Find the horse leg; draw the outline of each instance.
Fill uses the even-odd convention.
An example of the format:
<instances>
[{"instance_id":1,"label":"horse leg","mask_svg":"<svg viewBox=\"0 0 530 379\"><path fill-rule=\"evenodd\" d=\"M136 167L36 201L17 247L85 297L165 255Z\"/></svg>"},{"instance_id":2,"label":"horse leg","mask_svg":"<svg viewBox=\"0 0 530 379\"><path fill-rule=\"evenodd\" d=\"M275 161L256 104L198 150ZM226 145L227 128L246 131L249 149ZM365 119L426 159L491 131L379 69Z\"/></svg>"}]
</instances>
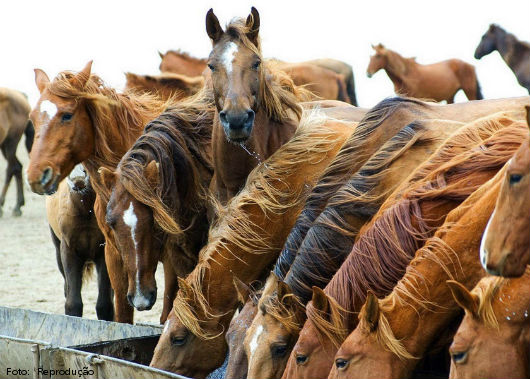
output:
<instances>
[{"instance_id":1,"label":"horse leg","mask_svg":"<svg viewBox=\"0 0 530 379\"><path fill-rule=\"evenodd\" d=\"M447 104L453 104L454 102L454 96L456 95L453 95L446 100L447 102Z\"/></svg>"},{"instance_id":2,"label":"horse leg","mask_svg":"<svg viewBox=\"0 0 530 379\"><path fill-rule=\"evenodd\" d=\"M51 236L56 252L56 259L59 270L65 281L64 282L64 295L66 299L67 288L66 285L66 280L64 272L63 264L61 258L61 242L54 232L50 225L49 227Z\"/></svg>"},{"instance_id":3,"label":"horse leg","mask_svg":"<svg viewBox=\"0 0 530 379\"><path fill-rule=\"evenodd\" d=\"M110 280L105 262L103 250L95 260L98 278L98 294L96 306L96 313L99 320L113 321L114 313L114 308L112 300L112 289Z\"/></svg>"},{"instance_id":4,"label":"horse leg","mask_svg":"<svg viewBox=\"0 0 530 379\"><path fill-rule=\"evenodd\" d=\"M8 163L6 171L6 177L4 187L0 196L0 208L4 205L7 192L12 177L15 176L17 183L17 202L13 212L13 216L21 216L21 206L24 205L22 174L22 166L16 156L16 152L17 144L13 140L8 137L4 142L2 146L2 152Z\"/></svg>"},{"instance_id":5,"label":"horse leg","mask_svg":"<svg viewBox=\"0 0 530 379\"><path fill-rule=\"evenodd\" d=\"M105 247L105 259L110 280L114 294L114 299L115 321L132 324L134 317L134 308L128 303L127 298L128 285L127 274L125 270L124 263L118 251L108 243L108 238Z\"/></svg>"},{"instance_id":6,"label":"horse leg","mask_svg":"<svg viewBox=\"0 0 530 379\"><path fill-rule=\"evenodd\" d=\"M178 290L178 280L172 263L170 259L166 257L163 262L164 274L164 289L163 306L162 313L160 319L160 324L164 324L172 308L175 297Z\"/></svg>"},{"instance_id":7,"label":"horse leg","mask_svg":"<svg viewBox=\"0 0 530 379\"><path fill-rule=\"evenodd\" d=\"M68 247L67 243L62 238L61 243L61 259L65 273L66 285L66 291L65 314L68 315L82 317L83 309L83 305L81 295L82 280L83 274L83 269L85 261L79 258L74 250Z\"/></svg>"},{"instance_id":8,"label":"horse leg","mask_svg":"<svg viewBox=\"0 0 530 379\"><path fill-rule=\"evenodd\" d=\"M7 192L12 176L12 171L10 165L10 161L9 156L7 152L6 144L3 144L1 148L2 153L4 157L7 161L6 174L4 185L4 186L0 195L0 216L2 216L3 212L2 213L2 208L5 202L5 199Z\"/></svg>"},{"instance_id":9,"label":"horse leg","mask_svg":"<svg viewBox=\"0 0 530 379\"><path fill-rule=\"evenodd\" d=\"M15 155L14 158L14 175L16 180L17 196L17 200L16 205L13 211L13 215L17 217L21 216L22 214L21 208L25 203L23 191L22 169L22 165Z\"/></svg>"}]
</instances>

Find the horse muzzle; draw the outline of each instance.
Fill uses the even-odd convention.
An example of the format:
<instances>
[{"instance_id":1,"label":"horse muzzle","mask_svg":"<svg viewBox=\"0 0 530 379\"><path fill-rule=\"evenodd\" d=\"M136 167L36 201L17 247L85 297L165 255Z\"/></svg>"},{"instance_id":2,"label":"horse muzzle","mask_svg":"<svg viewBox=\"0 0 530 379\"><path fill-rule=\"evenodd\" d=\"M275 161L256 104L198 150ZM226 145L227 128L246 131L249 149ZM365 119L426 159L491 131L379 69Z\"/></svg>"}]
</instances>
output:
<instances>
[{"instance_id":1,"label":"horse muzzle","mask_svg":"<svg viewBox=\"0 0 530 379\"><path fill-rule=\"evenodd\" d=\"M221 111L219 114L219 118L224 130L226 137L232 142L238 143L245 142L251 135L255 117L255 112L251 109L241 112L237 112Z\"/></svg>"},{"instance_id":2,"label":"horse muzzle","mask_svg":"<svg viewBox=\"0 0 530 379\"><path fill-rule=\"evenodd\" d=\"M150 310L154 305L156 301L157 295L157 291L158 290L154 289L145 294L142 291L138 290L133 294L127 294L127 299L130 305L140 311Z\"/></svg>"},{"instance_id":3,"label":"horse muzzle","mask_svg":"<svg viewBox=\"0 0 530 379\"><path fill-rule=\"evenodd\" d=\"M56 192L58 187L59 181L59 174L54 172L53 168L48 166L42 171L40 176L36 181L32 181L29 183L32 190L34 192L41 195L50 195Z\"/></svg>"}]
</instances>

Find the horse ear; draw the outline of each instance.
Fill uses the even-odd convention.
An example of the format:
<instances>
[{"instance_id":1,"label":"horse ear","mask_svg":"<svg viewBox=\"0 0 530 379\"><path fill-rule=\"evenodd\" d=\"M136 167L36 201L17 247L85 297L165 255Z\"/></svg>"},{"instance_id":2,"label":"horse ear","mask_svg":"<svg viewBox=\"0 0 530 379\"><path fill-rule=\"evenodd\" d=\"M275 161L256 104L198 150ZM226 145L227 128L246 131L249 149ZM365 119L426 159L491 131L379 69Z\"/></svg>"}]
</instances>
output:
<instances>
[{"instance_id":1,"label":"horse ear","mask_svg":"<svg viewBox=\"0 0 530 379\"><path fill-rule=\"evenodd\" d=\"M98 170L103 186L105 187L108 192L111 192L113 187L114 187L116 179L116 174L110 170L105 167L100 167Z\"/></svg>"},{"instance_id":2,"label":"horse ear","mask_svg":"<svg viewBox=\"0 0 530 379\"><path fill-rule=\"evenodd\" d=\"M255 7L251 7L251 12L249 15L246 20L246 25L249 29L247 36L254 45L257 45L258 36L259 34L260 22L260 18L259 13Z\"/></svg>"},{"instance_id":3,"label":"horse ear","mask_svg":"<svg viewBox=\"0 0 530 379\"><path fill-rule=\"evenodd\" d=\"M79 83L81 87L84 87L89 79L91 74L91 69L93 61L91 59L85 66L76 76L76 78Z\"/></svg>"},{"instance_id":4,"label":"horse ear","mask_svg":"<svg viewBox=\"0 0 530 379\"><path fill-rule=\"evenodd\" d=\"M35 76L35 82L40 93L42 94L50 80L48 76L43 70L36 68L35 70L34 68Z\"/></svg>"},{"instance_id":5,"label":"horse ear","mask_svg":"<svg viewBox=\"0 0 530 379\"><path fill-rule=\"evenodd\" d=\"M248 286L237 277L233 275L233 283L237 293L237 297L239 302L244 305L249 297L251 290L249 286Z\"/></svg>"},{"instance_id":6,"label":"horse ear","mask_svg":"<svg viewBox=\"0 0 530 379\"><path fill-rule=\"evenodd\" d=\"M369 327L370 331L374 331L376 329L379 318L380 309L379 306L379 301L376 296L372 291L368 291L367 298L364 306L362 311L362 316L364 320Z\"/></svg>"},{"instance_id":7,"label":"horse ear","mask_svg":"<svg viewBox=\"0 0 530 379\"><path fill-rule=\"evenodd\" d=\"M206 19L206 30L209 37L212 41L214 43L218 42L219 40L222 36L224 32L221 27L219 21L217 17L214 13L212 8L207 12Z\"/></svg>"},{"instance_id":8,"label":"horse ear","mask_svg":"<svg viewBox=\"0 0 530 379\"><path fill-rule=\"evenodd\" d=\"M450 289L453 297L459 306L470 313L473 317L478 318L478 297L470 292L467 288L460 283L452 280L445 281Z\"/></svg>"},{"instance_id":9,"label":"horse ear","mask_svg":"<svg viewBox=\"0 0 530 379\"><path fill-rule=\"evenodd\" d=\"M329 309L329 301L326 294L325 294L323 290L318 287L314 286L313 285L312 290L313 290L312 299L313 306L317 309L322 312L328 313Z\"/></svg>"},{"instance_id":10,"label":"horse ear","mask_svg":"<svg viewBox=\"0 0 530 379\"><path fill-rule=\"evenodd\" d=\"M291 294L292 292L288 284L283 281L280 280L278 283L277 294L279 300L282 301L283 298L287 295Z\"/></svg>"},{"instance_id":11,"label":"horse ear","mask_svg":"<svg viewBox=\"0 0 530 379\"><path fill-rule=\"evenodd\" d=\"M157 186L159 183L159 163L154 160L151 160L147 165L144 170L144 174L149 183L153 186Z\"/></svg>"},{"instance_id":12,"label":"horse ear","mask_svg":"<svg viewBox=\"0 0 530 379\"><path fill-rule=\"evenodd\" d=\"M187 283L185 279L178 277L178 285L179 291L181 291L184 296L188 301L194 299L192 287Z\"/></svg>"},{"instance_id":13,"label":"horse ear","mask_svg":"<svg viewBox=\"0 0 530 379\"><path fill-rule=\"evenodd\" d=\"M161 59L164 59L165 55L166 54L161 53L163 52L158 51L158 53Z\"/></svg>"}]
</instances>

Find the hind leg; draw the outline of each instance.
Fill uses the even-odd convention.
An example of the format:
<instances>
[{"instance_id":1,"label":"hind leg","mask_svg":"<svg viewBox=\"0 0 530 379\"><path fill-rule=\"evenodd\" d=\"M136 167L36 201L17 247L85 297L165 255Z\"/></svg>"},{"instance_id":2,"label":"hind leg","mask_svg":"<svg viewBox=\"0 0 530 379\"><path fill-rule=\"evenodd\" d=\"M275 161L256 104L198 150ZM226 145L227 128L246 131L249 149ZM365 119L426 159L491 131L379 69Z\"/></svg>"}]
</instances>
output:
<instances>
[{"instance_id":1,"label":"hind leg","mask_svg":"<svg viewBox=\"0 0 530 379\"><path fill-rule=\"evenodd\" d=\"M14 175L16 180L17 196L17 200L15 208L13 211L13 215L17 217L22 216L21 206L25 205L25 201L23 191L22 167L22 165L19 160L14 156L15 162Z\"/></svg>"},{"instance_id":2,"label":"hind leg","mask_svg":"<svg viewBox=\"0 0 530 379\"><path fill-rule=\"evenodd\" d=\"M61 259L65 273L66 285L66 291L65 314L68 315L81 317L83 312L83 305L81 295L83 269L85 261L79 258L73 250L69 248L63 238L61 241Z\"/></svg>"},{"instance_id":3,"label":"hind leg","mask_svg":"<svg viewBox=\"0 0 530 379\"><path fill-rule=\"evenodd\" d=\"M96 306L97 319L109 321L113 321L114 315L114 307L112 299L113 295L111 284L106 265L105 263L104 252L102 251L95 260L98 278L98 296Z\"/></svg>"},{"instance_id":4,"label":"hind leg","mask_svg":"<svg viewBox=\"0 0 530 379\"><path fill-rule=\"evenodd\" d=\"M22 166L16 156L16 145L11 140L7 139L2 146L2 153L8 162L4 186L0 195L0 208L4 205L7 192L10 183L13 176L15 176L17 183L17 202L13 212L14 216L21 216L21 206L24 205L23 187L22 176Z\"/></svg>"},{"instance_id":5,"label":"hind leg","mask_svg":"<svg viewBox=\"0 0 530 379\"><path fill-rule=\"evenodd\" d=\"M53 243L56 251L56 255L57 265L61 274L65 280L65 278L64 270L61 258L61 252L60 247L61 243L51 227L52 226L49 227L52 240ZM64 295L66 298L66 280L64 283Z\"/></svg>"},{"instance_id":6,"label":"hind leg","mask_svg":"<svg viewBox=\"0 0 530 379\"><path fill-rule=\"evenodd\" d=\"M10 160L8 157L6 145L4 144L1 148L2 153L8 162L6 170L6 175L3 188L1 193L0 194L0 217L3 213L2 208L5 202L5 199L9 185L11 181L13 175L12 172Z\"/></svg>"}]
</instances>

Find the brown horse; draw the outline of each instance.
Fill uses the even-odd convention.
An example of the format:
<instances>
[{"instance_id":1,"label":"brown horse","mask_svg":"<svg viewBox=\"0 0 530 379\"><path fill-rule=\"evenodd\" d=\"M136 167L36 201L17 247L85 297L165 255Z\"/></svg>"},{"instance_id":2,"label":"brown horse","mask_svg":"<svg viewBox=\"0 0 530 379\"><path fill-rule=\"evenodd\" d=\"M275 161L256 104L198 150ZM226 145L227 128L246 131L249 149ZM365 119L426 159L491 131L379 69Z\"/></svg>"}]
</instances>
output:
<instances>
[{"instance_id":1,"label":"brown horse","mask_svg":"<svg viewBox=\"0 0 530 379\"><path fill-rule=\"evenodd\" d=\"M346 82L346 88L347 94L352 105L357 106L358 104L356 97L354 76L352 67L344 62L338 60L327 58L318 59L312 60L305 62L311 64L334 71L335 73L343 75L344 79Z\"/></svg>"},{"instance_id":2,"label":"brown horse","mask_svg":"<svg viewBox=\"0 0 530 379\"><path fill-rule=\"evenodd\" d=\"M151 95L139 95L132 93L119 94L114 90L105 86L100 78L91 74L91 61L81 72L75 73L67 71L61 72L52 82L42 70L35 69L35 80L41 96L37 104L30 114L37 133L27 172L29 183L33 191L39 194L50 194L56 191L59 183L72 170L75 165L82 162L90 177L96 196L94 211L100 227L105 237L105 258L115 297L115 320L122 322L133 322L133 308L128 305L126 297L127 291L127 273L122 259L116 248L111 230L105 222L105 211L110 194L99 178L98 169L104 167L114 171L122 157L142 132L145 125L164 111L169 104Z\"/></svg>"},{"instance_id":3,"label":"brown horse","mask_svg":"<svg viewBox=\"0 0 530 379\"><path fill-rule=\"evenodd\" d=\"M14 90L5 88L0 88L0 148L4 157L7 161L6 175L4 184L0 197L0 218L3 213L2 208L4 204L8 188L12 178L15 177L17 188L17 200L13 212L13 216L21 216L21 208L24 204L24 200L22 176L22 165L16 156L17 147L22 135L25 134L27 151L30 152L33 143L34 131L33 124L28 119L31 108L24 94Z\"/></svg>"},{"instance_id":4,"label":"brown horse","mask_svg":"<svg viewBox=\"0 0 530 379\"><path fill-rule=\"evenodd\" d=\"M415 58L405 58L390 49L385 48L381 43L372 47L376 53L371 57L367 70L368 77L372 77L379 69L384 69L393 83L396 94L438 101L445 100L449 103L453 103L455 94L462 88L469 100L478 100L483 99L474 66L457 59L452 59L428 65L423 65L416 62Z\"/></svg>"},{"instance_id":5,"label":"brown horse","mask_svg":"<svg viewBox=\"0 0 530 379\"><path fill-rule=\"evenodd\" d=\"M448 338L454 333L451 325L458 320L458 308L445 281L452 278L460 281L470 289L485 275L476 257L482 232L493 209L503 171L483 185L460 206L447 216L445 223L418 251L403 277L388 296L379 302L373 292L369 295L359 315L359 324L342 345L335 357L335 363L329 378L345 378L350 376L388 378L410 376L420 359L432 349L444 345L444 334L449 332ZM511 127L500 130L482 144L460 157L464 165L479 164L482 171L486 160L495 161L486 172L491 177L497 167L509 159L520 143L521 134L521 122L513 122ZM467 161L477 148L487 150L489 156L471 163Z\"/></svg>"},{"instance_id":6,"label":"brown horse","mask_svg":"<svg viewBox=\"0 0 530 379\"><path fill-rule=\"evenodd\" d=\"M334 157L353 129L352 124L326 119L318 114L312 113L305 118L292 139L252 172L243 190L228 203L227 209L223 210L215 227L210 230L208 244L201 253L198 265L185 280L179 280L179 291L150 365L187 376L202 378L223 362L226 354L225 332L239 302L235 285L240 281L247 285L261 276L276 259L295 219L318 176Z\"/></svg>"},{"instance_id":7,"label":"brown horse","mask_svg":"<svg viewBox=\"0 0 530 379\"><path fill-rule=\"evenodd\" d=\"M66 300L64 314L81 317L83 313L83 304L81 296L81 289L84 275L91 271L92 264L95 264L98 276L98 296L96 306L96 312L99 319L113 321L112 289L105 262L104 250L105 240L103 235L97 224L93 209L96 196L91 186L89 177L82 165L78 163L69 175L59 186L57 193L46 198L46 211L52 239L56 249L56 256L59 269L65 280L64 289Z\"/></svg>"},{"instance_id":8,"label":"brown horse","mask_svg":"<svg viewBox=\"0 0 530 379\"><path fill-rule=\"evenodd\" d=\"M144 93L145 92L155 94L166 100L172 99L175 100L179 100L193 95L199 91L204 85L204 80L201 76L195 77L189 77L179 74L168 73L156 76L148 75L139 75L131 73L125 73L126 79L126 83L125 90L134 90L140 93Z\"/></svg>"},{"instance_id":9,"label":"brown horse","mask_svg":"<svg viewBox=\"0 0 530 379\"><path fill-rule=\"evenodd\" d=\"M407 175L430 156L433 150L440 146L451 133L463 125L461 123L437 121L430 125L409 124L384 145L328 202L326 207L308 232L287 274L282 272L285 266L281 255L275 268L275 278L269 278L259 303L259 311L247 332L245 347L250 360L248 378L274 378L281 377L291 350L305 319L305 304L310 300L312 286L324 287L338 269L351 250L354 241L360 229L377 211L384 200Z\"/></svg>"},{"instance_id":10,"label":"brown horse","mask_svg":"<svg viewBox=\"0 0 530 379\"><path fill-rule=\"evenodd\" d=\"M483 267L491 274L510 277L523 275L526 265L530 263L530 140L526 140L522 145L508 164L506 173L495 209L484 233L480 250L480 257ZM530 107L527 107L527 122L530 127Z\"/></svg>"},{"instance_id":11,"label":"brown horse","mask_svg":"<svg viewBox=\"0 0 530 379\"><path fill-rule=\"evenodd\" d=\"M151 309L156 300L157 287L154 275L159 261L164 263L165 282L164 287L164 305L161 317L161 323L165 322L177 290L177 276L186 276L197 263L199 251L207 241L208 221L206 217L207 201L206 192L213 174L211 159L211 128L215 109L212 100L202 91L195 97L174 105L148 124L142 134L121 160L115 173L105 168L101 168L102 182L111 194L106 211L107 223L113 231L117 247L128 272L128 288L127 297L130 304L139 310Z\"/></svg>"},{"instance_id":12,"label":"brown horse","mask_svg":"<svg viewBox=\"0 0 530 379\"><path fill-rule=\"evenodd\" d=\"M211 72L214 96L218 112L215 118L212 137L213 155L215 171L213 184L216 197L223 203L238 193L243 186L250 171L259 163L266 159L292 137L300 119L302 110L298 103L307 97L307 91L297 88L283 71L275 70L266 62L262 62L259 34L260 19L257 9L253 8L247 19L234 19L224 32L212 9L206 15L206 29L214 47L207 62Z\"/></svg>"},{"instance_id":13,"label":"brown horse","mask_svg":"<svg viewBox=\"0 0 530 379\"><path fill-rule=\"evenodd\" d=\"M465 316L454 338L450 348L451 362L450 378L454 379L475 378L528 378L530 374L530 320L529 315L530 293L530 270L528 266L522 277L517 279L503 279L492 277L483 278L471 292L464 286L457 282L452 281L448 282L455 300L465 311Z\"/></svg>"},{"instance_id":14,"label":"brown horse","mask_svg":"<svg viewBox=\"0 0 530 379\"><path fill-rule=\"evenodd\" d=\"M484 56L489 54L494 51L497 50L506 63L514 73L520 85L525 88L530 92L530 44L519 40L512 34L507 32L498 25L491 24L487 32L482 37L481 41L475 50L474 57L479 60Z\"/></svg>"},{"instance_id":15,"label":"brown horse","mask_svg":"<svg viewBox=\"0 0 530 379\"><path fill-rule=\"evenodd\" d=\"M161 60L159 68L162 73L172 73L184 75L191 77L203 76L202 75L207 66L207 59L204 59L193 57L187 53L180 50L169 50L164 54L160 52L159 53Z\"/></svg>"},{"instance_id":16,"label":"brown horse","mask_svg":"<svg viewBox=\"0 0 530 379\"><path fill-rule=\"evenodd\" d=\"M335 352L356 324L355 312L359 311L369 289L381 295L388 294L403 274L414 254L443 222L448 212L458 206L477 188L494 175L503 163L501 158L491 156L491 150L478 148L468 152L469 146L480 146L485 143L484 139L513 121L499 116L494 122L487 118L470 124L458 131L443 144L431 158L412 173L386 201L372 221L359 232L359 237L347 259L323 291L313 286L313 299L306 307L307 320L294 347L283 378L326 377L332 365Z\"/></svg>"}]
</instances>

